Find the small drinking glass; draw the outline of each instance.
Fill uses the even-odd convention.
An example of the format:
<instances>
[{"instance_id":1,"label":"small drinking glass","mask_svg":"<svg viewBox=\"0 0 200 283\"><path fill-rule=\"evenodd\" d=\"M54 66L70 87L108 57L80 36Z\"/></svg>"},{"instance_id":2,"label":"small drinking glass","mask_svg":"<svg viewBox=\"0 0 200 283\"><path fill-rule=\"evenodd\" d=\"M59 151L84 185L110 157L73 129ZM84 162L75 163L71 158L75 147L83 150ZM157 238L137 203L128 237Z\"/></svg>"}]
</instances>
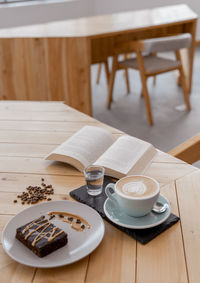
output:
<instances>
[{"instance_id":1,"label":"small drinking glass","mask_svg":"<svg viewBox=\"0 0 200 283\"><path fill-rule=\"evenodd\" d=\"M101 166L96 166L91 165L84 169L84 173L87 187L87 191L89 195L94 196L96 196L102 193L103 183L104 177L104 173L105 169Z\"/></svg>"}]
</instances>

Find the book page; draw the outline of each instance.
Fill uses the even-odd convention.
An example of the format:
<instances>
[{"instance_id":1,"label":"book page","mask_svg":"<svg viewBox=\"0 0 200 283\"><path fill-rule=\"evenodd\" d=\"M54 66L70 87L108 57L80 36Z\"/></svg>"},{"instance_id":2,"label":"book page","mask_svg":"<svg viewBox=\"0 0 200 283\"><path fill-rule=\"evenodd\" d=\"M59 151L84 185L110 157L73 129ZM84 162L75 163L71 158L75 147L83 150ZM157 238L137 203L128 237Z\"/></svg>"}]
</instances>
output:
<instances>
[{"instance_id":1,"label":"book page","mask_svg":"<svg viewBox=\"0 0 200 283\"><path fill-rule=\"evenodd\" d=\"M142 167L144 170L145 168L156 152L156 150L151 144L136 138L127 135L119 138L94 164L103 166L106 168L112 169L112 173L114 171L119 172L123 175L127 175L130 170L133 174L134 172L133 168L136 168L137 162L139 165L139 171L142 171ZM135 174L140 173L136 169ZM142 160L142 165L140 160ZM106 171L109 172L109 170Z\"/></svg>"},{"instance_id":2,"label":"book page","mask_svg":"<svg viewBox=\"0 0 200 283\"><path fill-rule=\"evenodd\" d=\"M78 160L82 164L82 168L77 168L80 170L94 163L97 159L102 154L111 146L115 139L109 132L99 127L91 126L85 126L80 130L72 136L65 142L56 148L46 159L51 159L59 161L65 161L65 156ZM72 159L66 159L66 162L72 163L68 161Z\"/></svg>"}]
</instances>

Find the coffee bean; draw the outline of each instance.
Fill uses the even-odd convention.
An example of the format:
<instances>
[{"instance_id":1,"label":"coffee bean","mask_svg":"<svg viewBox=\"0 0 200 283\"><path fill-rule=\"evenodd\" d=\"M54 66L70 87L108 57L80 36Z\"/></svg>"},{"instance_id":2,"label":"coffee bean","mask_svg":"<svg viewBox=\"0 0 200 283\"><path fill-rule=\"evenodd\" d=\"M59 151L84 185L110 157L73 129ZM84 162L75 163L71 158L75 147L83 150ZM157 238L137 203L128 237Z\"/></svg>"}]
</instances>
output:
<instances>
[{"instance_id":1,"label":"coffee bean","mask_svg":"<svg viewBox=\"0 0 200 283\"><path fill-rule=\"evenodd\" d=\"M85 225L82 224L81 227L83 229L85 229Z\"/></svg>"},{"instance_id":2,"label":"coffee bean","mask_svg":"<svg viewBox=\"0 0 200 283\"><path fill-rule=\"evenodd\" d=\"M80 224L81 222L80 218L79 220L78 218L76 221L77 224Z\"/></svg>"},{"instance_id":3,"label":"coffee bean","mask_svg":"<svg viewBox=\"0 0 200 283\"><path fill-rule=\"evenodd\" d=\"M64 218L64 215L61 214L57 215L61 218Z\"/></svg>"},{"instance_id":4,"label":"coffee bean","mask_svg":"<svg viewBox=\"0 0 200 283\"><path fill-rule=\"evenodd\" d=\"M73 221L73 217L68 217L68 219L71 223Z\"/></svg>"},{"instance_id":5,"label":"coffee bean","mask_svg":"<svg viewBox=\"0 0 200 283\"><path fill-rule=\"evenodd\" d=\"M47 185L46 188L52 188L52 185Z\"/></svg>"},{"instance_id":6,"label":"coffee bean","mask_svg":"<svg viewBox=\"0 0 200 283\"><path fill-rule=\"evenodd\" d=\"M49 218L49 220L50 220L55 217L55 215L51 215Z\"/></svg>"},{"instance_id":7,"label":"coffee bean","mask_svg":"<svg viewBox=\"0 0 200 283\"><path fill-rule=\"evenodd\" d=\"M47 201L51 201L51 198L48 198Z\"/></svg>"},{"instance_id":8,"label":"coffee bean","mask_svg":"<svg viewBox=\"0 0 200 283\"><path fill-rule=\"evenodd\" d=\"M13 203L17 203L17 200L14 200Z\"/></svg>"}]
</instances>

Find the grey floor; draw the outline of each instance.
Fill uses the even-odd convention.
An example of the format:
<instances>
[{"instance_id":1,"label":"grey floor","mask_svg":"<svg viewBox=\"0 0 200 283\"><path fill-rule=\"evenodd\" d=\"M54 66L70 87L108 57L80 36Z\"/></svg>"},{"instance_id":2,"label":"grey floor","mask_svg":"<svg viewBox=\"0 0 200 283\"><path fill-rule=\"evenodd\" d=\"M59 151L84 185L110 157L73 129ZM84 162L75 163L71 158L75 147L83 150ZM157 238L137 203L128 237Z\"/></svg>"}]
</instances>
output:
<instances>
[{"instance_id":1,"label":"grey floor","mask_svg":"<svg viewBox=\"0 0 200 283\"><path fill-rule=\"evenodd\" d=\"M190 98L192 109L190 112L177 110L176 107L184 104L181 88L177 86L175 76L173 72L168 73L158 76L156 86L153 85L151 77L148 83L154 121L154 126L149 126L146 116L144 101L140 96L141 86L139 75L137 71L131 70L129 72L131 87L131 93L127 96L126 91L125 81L122 70L117 72L114 88L114 101L112 104L111 110L106 110L107 89L104 69L102 72L99 86L96 83L97 65L92 66L92 72L93 112L95 118L105 123L124 131L129 134L147 141L151 143L158 148L166 152L195 134L200 131L200 55L200 49L197 49L195 54L192 91ZM171 56L170 54L166 54L167 56Z\"/></svg>"}]
</instances>

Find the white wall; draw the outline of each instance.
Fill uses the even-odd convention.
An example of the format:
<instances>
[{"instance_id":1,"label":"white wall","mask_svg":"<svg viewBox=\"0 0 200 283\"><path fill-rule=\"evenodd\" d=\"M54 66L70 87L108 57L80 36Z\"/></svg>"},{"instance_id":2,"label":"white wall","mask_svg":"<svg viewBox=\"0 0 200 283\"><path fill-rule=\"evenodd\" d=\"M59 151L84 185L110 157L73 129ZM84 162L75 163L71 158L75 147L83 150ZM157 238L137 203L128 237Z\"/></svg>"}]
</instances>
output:
<instances>
[{"instance_id":1,"label":"white wall","mask_svg":"<svg viewBox=\"0 0 200 283\"><path fill-rule=\"evenodd\" d=\"M92 0L60 0L56 1L36 1L34 2L32 1L28 3L22 2L21 3L5 5L5 4L0 5L0 28L5 27L9 27L25 25L33 24L42 23L50 21L61 20L80 17L84 16L88 16L93 14L93 5L91 5Z\"/></svg>"},{"instance_id":2,"label":"white wall","mask_svg":"<svg viewBox=\"0 0 200 283\"><path fill-rule=\"evenodd\" d=\"M39 23L57 20L61 20L81 17L93 15L104 14L123 11L143 9L169 5L179 4L183 3L183 0L136 0L69 0L61 0L56 2L50 1L45 3L43 0L35 2L37 3L32 2L26 6L24 3L13 5L8 6L0 5L0 27L8 27ZM199 0L184 0L184 3L188 4L196 13L200 15L200 9ZM200 22L198 26L198 31L197 38L200 39Z\"/></svg>"}]
</instances>

